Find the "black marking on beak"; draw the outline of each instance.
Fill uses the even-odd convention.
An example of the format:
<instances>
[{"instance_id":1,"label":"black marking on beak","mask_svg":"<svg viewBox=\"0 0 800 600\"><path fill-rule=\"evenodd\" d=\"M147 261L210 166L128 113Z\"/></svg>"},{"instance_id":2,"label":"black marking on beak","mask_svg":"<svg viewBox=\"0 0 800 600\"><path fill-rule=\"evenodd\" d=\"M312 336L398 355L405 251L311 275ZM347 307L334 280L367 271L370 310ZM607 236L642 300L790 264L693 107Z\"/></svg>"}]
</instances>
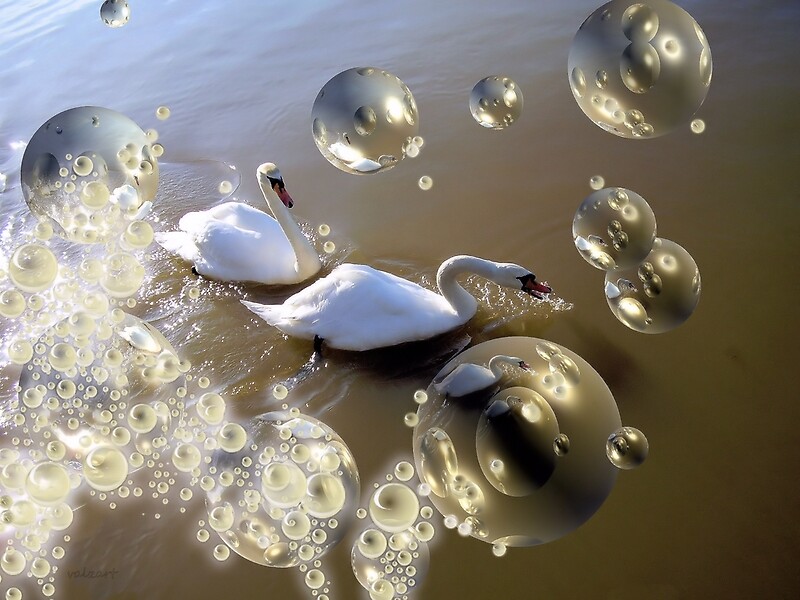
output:
<instances>
[{"instance_id":1,"label":"black marking on beak","mask_svg":"<svg viewBox=\"0 0 800 600\"><path fill-rule=\"evenodd\" d=\"M536 282L536 276L531 273L517 278L521 283L521 290L539 299L544 299L542 294L548 294L552 292L552 288L548 285Z\"/></svg>"}]
</instances>

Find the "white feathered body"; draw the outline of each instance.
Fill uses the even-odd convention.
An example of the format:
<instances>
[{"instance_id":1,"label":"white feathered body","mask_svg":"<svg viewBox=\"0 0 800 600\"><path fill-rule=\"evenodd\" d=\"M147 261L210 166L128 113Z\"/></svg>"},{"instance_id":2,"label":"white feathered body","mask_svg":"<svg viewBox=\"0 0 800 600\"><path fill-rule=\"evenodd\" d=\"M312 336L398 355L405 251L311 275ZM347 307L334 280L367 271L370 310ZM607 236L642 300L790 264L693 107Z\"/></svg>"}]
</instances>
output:
<instances>
[{"instance_id":1,"label":"white feathered body","mask_svg":"<svg viewBox=\"0 0 800 600\"><path fill-rule=\"evenodd\" d=\"M288 335L304 339L322 338L329 347L347 350L361 351L426 339L452 330L466 323L474 314L458 314L443 296L397 276L364 265L344 264L334 269L330 274L289 298L282 305L264 305L242 301L250 310Z\"/></svg>"},{"instance_id":2,"label":"white feathered body","mask_svg":"<svg viewBox=\"0 0 800 600\"><path fill-rule=\"evenodd\" d=\"M227 202L207 210L187 213L179 221L179 231L156 233L156 240L165 249L194 264L198 273L207 277L220 280L264 282L278 284L297 282L296 255L283 230L276 220L262 211L240 202Z\"/></svg>"}]
</instances>

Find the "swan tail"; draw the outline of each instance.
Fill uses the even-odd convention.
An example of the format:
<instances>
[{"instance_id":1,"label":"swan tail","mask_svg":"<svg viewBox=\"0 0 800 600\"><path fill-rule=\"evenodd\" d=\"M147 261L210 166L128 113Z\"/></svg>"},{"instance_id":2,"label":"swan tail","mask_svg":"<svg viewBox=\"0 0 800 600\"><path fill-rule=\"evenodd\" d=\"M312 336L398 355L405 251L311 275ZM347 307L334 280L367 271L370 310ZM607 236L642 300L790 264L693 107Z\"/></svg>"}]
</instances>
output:
<instances>
[{"instance_id":1,"label":"swan tail","mask_svg":"<svg viewBox=\"0 0 800 600\"><path fill-rule=\"evenodd\" d=\"M162 247L169 252L177 255L189 262L194 262L198 257L198 250L196 246L185 232L179 231L174 232L156 232L154 235L155 241Z\"/></svg>"},{"instance_id":2,"label":"swan tail","mask_svg":"<svg viewBox=\"0 0 800 600\"><path fill-rule=\"evenodd\" d=\"M283 309L283 305L266 305L244 300L239 300L243 305L260 318L265 321L270 325L278 327L284 319Z\"/></svg>"}]
</instances>

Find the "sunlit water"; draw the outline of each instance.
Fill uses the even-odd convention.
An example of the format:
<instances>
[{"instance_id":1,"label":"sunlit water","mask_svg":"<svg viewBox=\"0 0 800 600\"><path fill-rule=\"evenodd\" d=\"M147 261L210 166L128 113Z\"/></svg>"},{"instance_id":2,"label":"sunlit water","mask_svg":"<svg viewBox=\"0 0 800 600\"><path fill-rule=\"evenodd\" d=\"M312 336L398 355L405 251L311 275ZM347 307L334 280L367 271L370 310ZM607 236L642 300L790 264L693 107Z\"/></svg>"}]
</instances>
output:
<instances>
[{"instance_id":1,"label":"sunlit water","mask_svg":"<svg viewBox=\"0 0 800 600\"><path fill-rule=\"evenodd\" d=\"M23 202L18 178L24 144L48 118L72 106L99 105L125 113L145 129L156 128L165 150L154 227L168 229L185 212L235 198L263 207L254 173L258 163L278 162L297 205L294 211L319 249L327 241L336 245L332 254L321 250L325 273L342 261L363 262L431 287L439 263L463 252L524 265L551 284L561 302L542 303L474 278L467 285L482 302L477 316L467 327L430 343L361 356L331 351L322 364L310 364L311 344L287 339L244 309L238 299L278 303L299 289L203 281L154 245L147 252L148 276L133 313L149 321L226 397L237 421L289 404L327 423L348 443L361 473L364 496L401 460L411 458L411 431L402 420L415 406L412 397L462 347L505 335L522 334L551 339L583 356L604 378L619 404L622 422L642 429L650 445L647 463L633 473L621 473L611 497L590 522L556 543L494 556L490 546L447 530L436 518L430 571L418 594L422 598L518 596L521 588L542 597L790 597L797 592L792 561L798 508L792 479L799 453L791 444L798 410L791 384L796 361L797 199L793 178L796 160L798 12L793 2L686 2L681 5L700 23L714 53L714 74L707 100L696 116L706 124L701 136L687 124L670 135L650 141L621 140L592 125L574 101L567 76L567 56L576 30L597 3L469 2L442 6L333 3L318 9L285 2L132 2L130 22L115 30L101 24L98 1L45 2L0 2L0 89L0 172L8 177L0 205L0 246L5 259L35 223ZM233 556L221 564L211 556L217 541L197 542L198 520L209 518L198 495L185 514L160 508L144 498L113 510L91 502L76 512L55 598L309 597L300 573L262 567ZM594 176L643 195L658 217L658 230L690 251L703 275L703 295L694 316L674 332L648 337L628 330L611 315L603 295L603 276L580 258L571 239L571 221ZM316 93L336 72L370 64L396 73L415 95L424 147L388 173L362 176L342 174L319 155L312 136L311 109ZM477 126L469 110L469 92L480 79L500 72L512 78L526 98L523 113L503 132ZM335 599L362 594L348 563L357 529L325 559ZM2 371L3 401L9 401L18 372ZM271 392L279 382L290 388L286 399L277 401ZM754 431L783 442L773 453ZM101 571L103 576L68 576L68 572ZM157 107L169 106L169 119L159 119ZM419 182L423 175L435 182L427 191ZM4 321L3 340L14 334Z\"/></svg>"}]
</instances>

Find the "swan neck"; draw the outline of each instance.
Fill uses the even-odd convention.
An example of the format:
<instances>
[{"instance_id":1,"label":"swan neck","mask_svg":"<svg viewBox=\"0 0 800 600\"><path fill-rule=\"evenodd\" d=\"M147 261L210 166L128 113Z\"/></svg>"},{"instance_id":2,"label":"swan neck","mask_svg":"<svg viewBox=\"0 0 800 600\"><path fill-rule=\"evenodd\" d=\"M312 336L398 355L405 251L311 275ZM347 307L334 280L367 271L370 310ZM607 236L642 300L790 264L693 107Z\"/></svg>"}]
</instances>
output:
<instances>
[{"instance_id":1,"label":"swan neck","mask_svg":"<svg viewBox=\"0 0 800 600\"><path fill-rule=\"evenodd\" d=\"M440 267L437 274L437 283L441 293L461 318L467 320L473 316L477 309L477 300L458 283L457 278L460 274L472 273L491 280L497 272L497 266L494 262L475 257L462 255L453 257L445 261Z\"/></svg>"},{"instance_id":2,"label":"swan neck","mask_svg":"<svg viewBox=\"0 0 800 600\"><path fill-rule=\"evenodd\" d=\"M501 367L501 363L513 364L515 362L513 358L509 356L503 355L496 355L489 360L488 366L494 377L498 380L502 377L503 373Z\"/></svg>"},{"instance_id":3,"label":"swan neck","mask_svg":"<svg viewBox=\"0 0 800 600\"><path fill-rule=\"evenodd\" d=\"M296 260L295 265L295 270L298 276L298 281L304 280L312 276L320 270L321 264L317 251L305 236L291 213L267 182L259 182L262 193L270 210L278 223L294 252Z\"/></svg>"}]
</instances>

